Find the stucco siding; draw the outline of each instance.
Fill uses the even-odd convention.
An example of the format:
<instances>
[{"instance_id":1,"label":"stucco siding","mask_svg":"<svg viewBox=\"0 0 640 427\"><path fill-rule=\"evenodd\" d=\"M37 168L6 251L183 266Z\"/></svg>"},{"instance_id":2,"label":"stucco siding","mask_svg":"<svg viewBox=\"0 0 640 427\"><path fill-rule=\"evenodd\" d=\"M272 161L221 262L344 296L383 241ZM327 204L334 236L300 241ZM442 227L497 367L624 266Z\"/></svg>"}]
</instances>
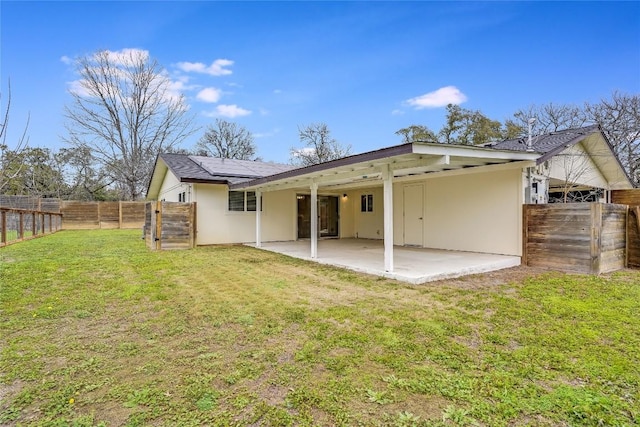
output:
<instances>
[{"instance_id":1,"label":"stucco siding","mask_svg":"<svg viewBox=\"0 0 640 427\"><path fill-rule=\"evenodd\" d=\"M522 210L521 181L521 170L515 169L502 171L470 174L430 179L425 181L424 246L438 249L459 250L521 256L521 214Z\"/></svg>"},{"instance_id":2,"label":"stucco siding","mask_svg":"<svg viewBox=\"0 0 640 427\"><path fill-rule=\"evenodd\" d=\"M384 235L384 218L383 191L381 187L362 189L354 192L356 196L353 198L354 220L354 224L355 236L359 238L376 239L383 239ZM361 212L361 199L362 195L373 195L373 210L370 212Z\"/></svg>"},{"instance_id":3,"label":"stucco siding","mask_svg":"<svg viewBox=\"0 0 640 427\"><path fill-rule=\"evenodd\" d=\"M554 157L550 161L550 166L549 177L556 179L564 183L569 183L591 187L609 189L609 184L584 148L581 143L570 147Z\"/></svg>"},{"instance_id":4,"label":"stucco siding","mask_svg":"<svg viewBox=\"0 0 640 427\"><path fill-rule=\"evenodd\" d=\"M158 194L158 200L162 201L162 200L170 202L178 202L180 193L184 192L188 195L190 188L189 184L181 183L172 172L168 170L166 174ZM188 198L187 201L191 201Z\"/></svg>"},{"instance_id":5,"label":"stucco siding","mask_svg":"<svg viewBox=\"0 0 640 427\"><path fill-rule=\"evenodd\" d=\"M194 201L197 202L197 245L233 243L244 243L255 242L255 212L233 212L228 210L228 191L226 185L196 184ZM262 234L262 241L295 240L295 193L289 191L263 192L263 209L261 214Z\"/></svg>"}]
</instances>

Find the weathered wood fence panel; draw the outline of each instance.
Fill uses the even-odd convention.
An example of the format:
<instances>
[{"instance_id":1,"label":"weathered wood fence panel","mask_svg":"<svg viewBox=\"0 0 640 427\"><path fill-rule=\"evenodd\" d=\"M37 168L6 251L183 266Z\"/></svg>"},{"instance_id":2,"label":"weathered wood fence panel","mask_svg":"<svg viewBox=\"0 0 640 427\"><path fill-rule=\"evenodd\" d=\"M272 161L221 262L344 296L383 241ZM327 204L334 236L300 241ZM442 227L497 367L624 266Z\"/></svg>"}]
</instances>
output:
<instances>
[{"instance_id":1,"label":"weathered wood fence panel","mask_svg":"<svg viewBox=\"0 0 640 427\"><path fill-rule=\"evenodd\" d=\"M629 205L629 211L627 225L627 242L626 253L627 267L632 268L640 268L640 189L631 189L627 190L611 190L611 196L612 202L616 203Z\"/></svg>"},{"instance_id":2,"label":"weathered wood fence panel","mask_svg":"<svg viewBox=\"0 0 640 427\"><path fill-rule=\"evenodd\" d=\"M195 247L196 231L196 203L191 203L161 202L148 202L145 206L145 216L144 235L146 244L150 249L157 250L188 249Z\"/></svg>"},{"instance_id":3,"label":"weathered wood fence panel","mask_svg":"<svg viewBox=\"0 0 640 427\"><path fill-rule=\"evenodd\" d=\"M551 268L566 271L597 274L625 268L627 205L620 205L596 203L572 203L570 204L549 204L527 205L523 206L523 265Z\"/></svg>"},{"instance_id":4,"label":"weathered wood fence panel","mask_svg":"<svg viewBox=\"0 0 640 427\"><path fill-rule=\"evenodd\" d=\"M129 229L142 228L145 220L144 213L145 202L95 202L73 201L63 201L61 205L61 212L63 215L63 229Z\"/></svg>"},{"instance_id":5,"label":"weathered wood fence panel","mask_svg":"<svg viewBox=\"0 0 640 427\"><path fill-rule=\"evenodd\" d=\"M626 255L627 263L627 267L632 268L640 268L640 206L630 206L627 223L627 251Z\"/></svg>"},{"instance_id":6,"label":"weathered wood fence panel","mask_svg":"<svg viewBox=\"0 0 640 427\"><path fill-rule=\"evenodd\" d=\"M611 190L611 199L612 203L619 204L623 204L631 206L640 206L640 187L635 189L621 190Z\"/></svg>"}]
</instances>

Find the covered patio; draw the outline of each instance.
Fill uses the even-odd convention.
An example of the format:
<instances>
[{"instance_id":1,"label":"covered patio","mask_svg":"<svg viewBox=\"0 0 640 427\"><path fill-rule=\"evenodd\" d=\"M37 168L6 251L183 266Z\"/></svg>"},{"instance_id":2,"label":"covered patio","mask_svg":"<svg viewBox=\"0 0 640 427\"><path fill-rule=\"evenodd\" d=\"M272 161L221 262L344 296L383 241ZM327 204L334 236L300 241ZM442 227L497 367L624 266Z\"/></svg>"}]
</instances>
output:
<instances>
[{"instance_id":1,"label":"covered patio","mask_svg":"<svg viewBox=\"0 0 640 427\"><path fill-rule=\"evenodd\" d=\"M314 261L319 263L336 266L359 272L385 277L414 284L418 284L442 279L458 277L466 275L487 272L520 265L521 257L481 253L395 246L393 253L394 271L385 271L384 242L380 240L362 239L320 239L317 243L317 252L315 257L311 256L309 241L305 240L282 242L263 242L259 248L297 258Z\"/></svg>"}]
</instances>

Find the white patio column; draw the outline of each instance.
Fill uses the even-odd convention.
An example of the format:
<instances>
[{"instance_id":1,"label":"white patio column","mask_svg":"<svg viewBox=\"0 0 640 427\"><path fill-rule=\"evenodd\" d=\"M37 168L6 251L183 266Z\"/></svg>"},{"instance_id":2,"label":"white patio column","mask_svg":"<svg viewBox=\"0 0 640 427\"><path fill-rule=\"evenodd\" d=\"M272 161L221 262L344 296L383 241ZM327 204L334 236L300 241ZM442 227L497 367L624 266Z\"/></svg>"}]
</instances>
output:
<instances>
[{"instance_id":1,"label":"white patio column","mask_svg":"<svg viewBox=\"0 0 640 427\"><path fill-rule=\"evenodd\" d=\"M256 201L256 247L261 247L261 212L262 208L261 197L261 193L260 189L255 191Z\"/></svg>"},{"instance_id":2,"label":"white patio column","mask_svg":"<svg viewBox=\"0 0 640 427\"><path fill-rule=\"evenodd\" d=\"M386 272L393 272L394 268L394 257L393 244L394 240L393 233L393 174L387 163L382 170L383 186L384 238L384 263Z\"/></svg>"},{"instance_id":3,"label":"white patio column","mask_svg":"<svg viewBox=\"0 0 640 427\"><path fill-rule=\"evenodd\" d=\"M311 195L311 215L310 222L311 254L311 258L317 258L317 243L318 237L317 233L318 227L317 221L318 217L317 210L317 193L318 185L315 181L310 185Z\"/></svg>"}]
</instances>

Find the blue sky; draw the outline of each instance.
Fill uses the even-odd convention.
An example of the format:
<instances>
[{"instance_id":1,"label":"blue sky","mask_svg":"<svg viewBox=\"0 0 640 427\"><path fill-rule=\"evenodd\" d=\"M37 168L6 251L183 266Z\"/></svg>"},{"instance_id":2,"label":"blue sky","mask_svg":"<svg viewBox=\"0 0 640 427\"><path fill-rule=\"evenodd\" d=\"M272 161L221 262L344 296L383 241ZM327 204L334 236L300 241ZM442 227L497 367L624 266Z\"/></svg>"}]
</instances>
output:
<instances>
[{"instance_id":1,"label":"blue sky","mask_svg":"<svg viewBox=\"0 0 640 427\"><path fill-rule=\"evenodd\" d=\"M67 90L77 77L69 60L99 50L142 49L158 60L183 92L201 130L182 145L190 149L217 116L241 124L255 134L258 153L264 160L288 162L290 148L299 146L298 126L325 121L336 139L358 153L401 143L394 131L412 124L426 125L437 131L442 126L447 101L481 111L492 119L505 120L516 110L534 104L595 102L617 90L627 93L640 93L640 2L150 2L105 2L83 1L51 2L18 2L1 0L0 79L4 106L8 79L11 79L12 99L9 144L15 141L30 113L30 145L57 149L64 146L63 107L71 101Z\"/></svg>"}]
</instances>

